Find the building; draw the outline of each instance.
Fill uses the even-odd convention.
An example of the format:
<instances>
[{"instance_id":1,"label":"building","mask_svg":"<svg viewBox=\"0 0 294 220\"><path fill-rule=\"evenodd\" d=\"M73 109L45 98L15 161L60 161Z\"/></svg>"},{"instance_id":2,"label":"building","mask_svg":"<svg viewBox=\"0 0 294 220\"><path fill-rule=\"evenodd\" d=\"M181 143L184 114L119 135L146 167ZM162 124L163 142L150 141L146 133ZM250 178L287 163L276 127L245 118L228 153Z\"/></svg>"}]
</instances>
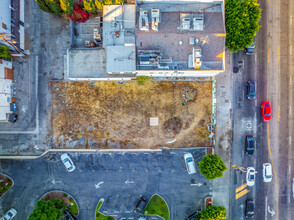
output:
<instances>
[{"instance_id":1,"label":"building","mask_svg":"<svg viewBox=\"0 0 294 220\"><path fill-rule=\"evenodd\" d=\"M13 113L16 111L16 107L14 95L13 83L14 77L14 73L12 67L12 62L8 60L0 59L0 123L5 122L15 122L17 116Z\"/></svg>"},{"instance_id":2,"label":"building","mask_svg":"<svg viewBox=\"0 0 294 220\"><path fill-rule=\"evenodd\" d=\"M20 56L25 55L25 50L24 52L25 47L24 42L25 42L24 25L24 0L1 0L0 3L0 45L5 45L9 47L13 56Z\"/></svg>"}]
</instances>

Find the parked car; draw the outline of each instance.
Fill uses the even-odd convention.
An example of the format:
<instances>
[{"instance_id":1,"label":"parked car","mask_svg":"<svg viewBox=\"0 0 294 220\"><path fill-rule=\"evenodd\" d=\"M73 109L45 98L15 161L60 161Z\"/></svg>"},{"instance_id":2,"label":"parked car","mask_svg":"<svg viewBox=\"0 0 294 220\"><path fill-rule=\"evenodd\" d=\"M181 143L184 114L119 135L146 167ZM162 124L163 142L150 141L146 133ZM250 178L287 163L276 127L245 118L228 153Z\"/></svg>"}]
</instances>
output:
<instances>
[{"instance_id":1,"label":"parked car","mask_svg":"<svg viewBox=\"0 0 294 220\"><path fill-rule=\"evenodd\" d=\"M270 163L264 163L263 166L263 181L266 182L271 182L272 178L272 167Z\"/></svg>"},{"instance_id":2,"label":"parked car","mask_svg":"<svg viewBox=\"0 0 294 220\"><path fill-rule=\"evenodd\" d=\"M138 201L134 210L135 213L140 214L143 212L147 204L147 202L145 198L140 195L140 199Z\"/></svg>"},{"instance_id":3,"label":"parked car","mask_svg":"<svg viewBox=\"0 0 294 220\"><path fill-rule=\"evenodd\" d=\"M75 170L75 166L71 159L67 153L65 153L61 155L61 159L68 172L73 172Z\"/></svg>"},{"instance_id":4,"label":"parked car","mask_svg":"<svg viewBox=\"0 0 294 220\"><path fill-rule=\"evenodd\" d=\"M246 179L248 187L249 186L253 186L255 182L255 169L252 167L248 167L247 170Z\"/></svg>"},{"instance_id":5,"label":"parked car","mask_svg":"<svg viewBox=\"0 0 294 220\"><path fill-rule=\"evenodd\" d=\"M246 50L244 50L247 55L253 55L254 54L255 46L255 36L253 39L253 43L248 47L244 49Z\"/></svg>"},{"instance_id":6,"label":"parked car","mask_svg":"<svg viewBox=\"0 0 294 220\"><path fill-rule=\"evenodd\" d=\"M256 85L255 81L248 81L247 84L247 98L250 100L255 99L256 91Z\"/></svg>"},{"instance_id":7,"label":"parked car","mask_svg":"<svg viewBox=\"0 0 294 220\"><path fill-rule=\"evenodd\" d=\"M262 119L265 123L266 122L270 121L271 117L271 106L269 101L266 101L262 103Z\"/></svg>"},{"instance_id":8,"label":"parked car","mask_svg":"<svg viewBox=\"0 0 294 220\"><path fill-rule=\"evenodd\" d=\"M245 150L247 155L253 155L255 146L254 147L255 143L254 138L253 136L246 136L245 143Z\"/></svg>"},{"instance_id":9,"label":"parked car","mask_svg":"<svg viewBox=\"0 0 294 220\"><path fill-rule=\"evenodd\" d=\"M17 212L14 208L11 208L0 220L10 220L14 218L16 216Z\"/></svg>"},{"instance_id":10,"label":"parked car","mask_svg":"<svg viewBox=\"0 0 294 220\"><path fill-rule=\"evenodd\" d=\"M245 216L248 217L253 217L254 215L254 201L251 199L250 199L246 200Z\"/></svg>"},{"instance_id":11,"label":"parked car","mask_svg":"<svg viewBox=\"0 0 294 220\"><path fill-rule=\"evenodd\" d=\"M196 168L195 163L193 157L191 153L185 153L184 156L186 166L187 170L187 171L189 174L193 174L196 173Z\"/></svg>"}]
</instances>

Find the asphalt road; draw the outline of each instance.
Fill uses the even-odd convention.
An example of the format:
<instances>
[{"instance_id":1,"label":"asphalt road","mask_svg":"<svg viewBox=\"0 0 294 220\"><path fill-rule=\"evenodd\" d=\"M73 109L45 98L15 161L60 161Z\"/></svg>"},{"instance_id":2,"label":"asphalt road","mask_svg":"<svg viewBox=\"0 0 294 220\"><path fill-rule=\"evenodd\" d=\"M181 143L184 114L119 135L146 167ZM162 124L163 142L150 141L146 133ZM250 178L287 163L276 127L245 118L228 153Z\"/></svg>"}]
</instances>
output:
<instances>
[{"instance_id":1,"label":"asphalt road","mask_svg":"<svg viewBox=\"0 0 294 220\"><path fill-rule=\"evenodd\" d=\"M66 171L60 159L61 153L50 153L38 159L30 160L0 160L0 171L8 175L13 178L15 184L0 200L0 216L13 207L18 213L15 219L23 220L32 212L35 203L44 194L52 190L62 190L73 196L76 200L80 208L79 219L94 219L96 206L101 198L105 199L102 209L106 214L129 218L134 217L133 210L136 202L141 194L149 200L153 194L157 193L165 199L170 209L171 215L171 220L183 219L197 209L202 208L204 198L211 195L212 188L212 184L205 179L198 170L196 174L188 175L185 166L183 154L189 150L171 150L173 151L152 152L148 151L138 152L108 152L86 153L69 153L77 168L74 172L70 173ZM205 154L205 149L194 149L188 151L193 154L195 162L200 161Z\"/></svg>"}]
</instances>

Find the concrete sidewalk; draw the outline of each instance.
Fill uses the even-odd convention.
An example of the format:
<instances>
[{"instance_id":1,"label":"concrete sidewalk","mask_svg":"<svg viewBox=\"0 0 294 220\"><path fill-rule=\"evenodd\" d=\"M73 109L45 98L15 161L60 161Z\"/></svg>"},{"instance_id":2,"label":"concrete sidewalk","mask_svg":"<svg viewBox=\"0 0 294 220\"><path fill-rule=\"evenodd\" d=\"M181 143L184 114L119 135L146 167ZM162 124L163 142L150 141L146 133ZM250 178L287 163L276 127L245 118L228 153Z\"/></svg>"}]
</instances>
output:
<instances>
[{"instance_id":1,"label":"concrete sidewalk","mask_svg":"<svg viewBox=\"0 0 294 220\"><path fill-rule=\"evenodd\" d=\"M233 87L232 69L231 62L231 53L228 51L226 51L226 71L216 76L216 82L217 104L216 117L217 121L216 128L216 139L215 154L218 154L224 161L228 169L228 170L224 172L223 178L218 178L213 181L213 197L214 205L218 205L223 206L227 209L227 219L230 219L229 209L230 203L229 198L230 200L230 169L231 165L230 163L231 153L232 131L232 107L233 95L232 91Z\"/></svg>"}]
</instances>

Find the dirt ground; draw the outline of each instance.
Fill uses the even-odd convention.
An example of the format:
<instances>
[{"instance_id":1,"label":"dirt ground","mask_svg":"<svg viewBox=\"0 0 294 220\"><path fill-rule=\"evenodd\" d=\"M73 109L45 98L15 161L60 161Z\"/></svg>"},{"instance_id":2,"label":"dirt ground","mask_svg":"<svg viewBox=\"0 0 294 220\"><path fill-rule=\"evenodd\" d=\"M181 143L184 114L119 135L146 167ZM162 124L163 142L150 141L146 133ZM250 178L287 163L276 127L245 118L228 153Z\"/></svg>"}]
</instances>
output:
<instances>
[{"instance_id":1,"label":"dirt ground","mask_svg":"<svg viewBox=\"0 0 294 220\"><path fill-rule=\"evenodd\" d=\"M112 81L108 82L52 82L51 87L53 95L51 117L51 132L49 138L53 147L58 148L154 148L166 146L167 147L195 147L204 146L210 133L207 128L210 123L211 118L212 96L212 81L182 82L167 82L157 81L153 82L150 78L144 80L136 80L129 82L120 83ZM158 126L150 126L150 118L158 117Z\"/></svg>"}]
</instances>

